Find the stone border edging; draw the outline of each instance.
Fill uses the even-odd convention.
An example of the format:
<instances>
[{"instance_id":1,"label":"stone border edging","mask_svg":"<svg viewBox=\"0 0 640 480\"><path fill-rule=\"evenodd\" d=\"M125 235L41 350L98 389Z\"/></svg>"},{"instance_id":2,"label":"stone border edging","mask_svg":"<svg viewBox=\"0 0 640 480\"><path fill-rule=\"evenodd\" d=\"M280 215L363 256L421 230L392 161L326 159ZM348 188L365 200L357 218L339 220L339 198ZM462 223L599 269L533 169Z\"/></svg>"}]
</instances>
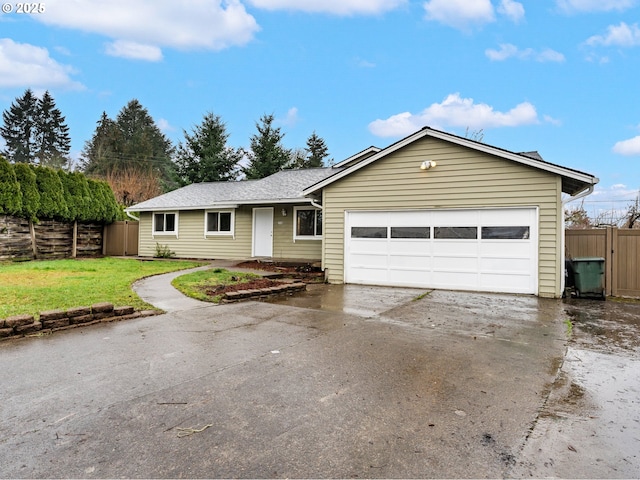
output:
<instances>
[{"instance_id":1,"label":"stone border edging","mask_svg":"<svg viewBox=\"0 0 640 480\"><path fill-rule=\"evenodd\" d=\"M158 315L160 311L152 310L136 311L130 306L115 307L110 302L95 303L89 307L76 307L65 310L53 310L41 312L37 321L33 315L18 315L9 317L5 319L0 319L0 340L33 334L40 335L77 327L122 320L137 318L145 316Z\"/></svg>"},{"instance_id":2,"label":"stone border edging","mask_svg":"<svg viewBox=\"0 0 640 480\"><path fill-rule=\"evenodd\" d=\"M296 282L294 283L284 283L281 285L259 289L249 290L241 290L224 294L220 303L234 303L239 301L260 299L282 294L290 294L301 291L306 290L306 284L301 282Z\"/></svg>"}]
</instances>

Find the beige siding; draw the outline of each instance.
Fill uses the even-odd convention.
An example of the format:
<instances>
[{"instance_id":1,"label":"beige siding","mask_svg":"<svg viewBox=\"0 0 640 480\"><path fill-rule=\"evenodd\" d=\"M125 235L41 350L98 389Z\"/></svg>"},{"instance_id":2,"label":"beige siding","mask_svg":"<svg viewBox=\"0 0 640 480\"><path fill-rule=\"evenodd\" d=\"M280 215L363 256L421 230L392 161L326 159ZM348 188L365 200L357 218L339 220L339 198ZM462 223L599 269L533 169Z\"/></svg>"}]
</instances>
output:
<instances>
[{"instance_id":1,"label":"beige siding","mask_svg":"<svg viewBox=\"0 0 640 480\"><path fill-rule=\"evenodd\" d=\"M204 236L205 221L204 210L184 211L178 213L178 235L152 235L152 213L146 212L140 214L139 256L153 256L156 251L156 243L170 248L178 258L229 259L241 259L250 258L252 254L252 232L253 206L243 206L235 210L235 229L233 236ZM274 206L274 234L273 257L285 259L319 260L321 256L321 241L293 241L293 205ZM282 209L287 210L287 216L282 216Z\"/></svg>"},{"instance_id":2,"label":"beige siding","mask_svg":"<svg viewBox=\"0 0 640 480\"><path fill-rule=\"evenodd\" d=\"M560 296L561 280L561 237L562 228L561 201L561 178L555 175L430 137L425 137L352 174L326 187L323 192L325 232L323 261L330 283L342 283L344 279L344 228L345 210L380 210L410 208L415 209L503 207L516 206L539 206L539 296ZM438 167L423 171L419 167L424 159L435 160Z\"/></svg>"}]
</instances>

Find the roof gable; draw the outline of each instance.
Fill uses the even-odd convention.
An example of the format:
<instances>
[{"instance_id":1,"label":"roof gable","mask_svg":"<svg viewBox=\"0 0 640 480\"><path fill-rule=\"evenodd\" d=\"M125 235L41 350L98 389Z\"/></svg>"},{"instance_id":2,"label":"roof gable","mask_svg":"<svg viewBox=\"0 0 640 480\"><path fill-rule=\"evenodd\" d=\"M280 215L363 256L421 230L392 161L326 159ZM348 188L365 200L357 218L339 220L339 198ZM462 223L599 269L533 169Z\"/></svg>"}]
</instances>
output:
<instances>
[{"instance_id":1,"label":"roof gable","mask_svg":"<svg viewBox=\"0 0 640 480\"><path fill-rule=\"evenodd\" d=\"M364 167L385 157L416 141L428 136L469 148L524 165L552 173L562 177L562 192L574 195L599 182L598 178L586 173L547 162L543 160L537 152L516 153L466 138L430 128L425 126L424 128L373 154L353 164L354 156L342 162L349 164L343 170L307 188L302 192L306 195L310 195L320 190L326 186L359 170ZM351 159L351 164L346 161Z\"/></svg>"}]
</instances>

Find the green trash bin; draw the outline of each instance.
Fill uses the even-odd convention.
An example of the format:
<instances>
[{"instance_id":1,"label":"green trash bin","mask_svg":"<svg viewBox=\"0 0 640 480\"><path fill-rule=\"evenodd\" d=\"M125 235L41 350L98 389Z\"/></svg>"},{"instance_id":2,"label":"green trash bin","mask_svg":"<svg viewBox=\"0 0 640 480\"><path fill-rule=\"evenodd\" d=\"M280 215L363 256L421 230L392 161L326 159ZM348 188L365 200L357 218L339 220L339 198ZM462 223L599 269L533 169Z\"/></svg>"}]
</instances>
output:
<instances>
[{"instance_id":1,"label":"green trash bin","mask_svg":"<svg viewBox=\"0 0 640 480\"><path fill-rule=\"evenodd\" d=\"M605 297L604 271L605 259L597 257L581 257L572 259L573 271L574 275L575 293L577 297L589 295L594 295L604 299Z\"/></svg>"}]
</instances>

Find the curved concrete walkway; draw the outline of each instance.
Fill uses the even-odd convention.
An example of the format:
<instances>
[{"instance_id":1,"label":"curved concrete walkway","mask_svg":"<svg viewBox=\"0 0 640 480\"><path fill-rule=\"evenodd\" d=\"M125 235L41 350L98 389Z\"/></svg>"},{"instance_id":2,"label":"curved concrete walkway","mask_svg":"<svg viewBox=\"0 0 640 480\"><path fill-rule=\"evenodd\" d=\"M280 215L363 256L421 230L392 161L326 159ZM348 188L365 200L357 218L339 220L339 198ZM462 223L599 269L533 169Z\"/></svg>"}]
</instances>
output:
<instances>
[{"instance_id":1,"label":"curved concrete walkway","mask_svg":"<svg viewBox=\"0 0 640 480\"><path fill-rule=\"evenodd\" d=\"M223 268L232 269L235 271L256 273L262 276L273 272L268 272L252 270L240 268L235 268L236 262L232 261L216 260L204 266L191 269L177 271L153 276L142 279L134 283L132 287L135 292L146 302L166 312L173 312L215 306L213 303L201 301L188 297L175 288L171 284L172 280L178 277L192 272L214 268Z\"/></svg>"},{"instance_id":2,"label":"curved concrete walkway","mask_svg":"<svg viewBox=\"0 0 640 480\"><path fill-rule=\"evenodd\" d=\"M134 283L132 288L145 302L149 303L158 308L168 312L181 311L211 306L214 304L193 299L184 295L170 284L177 277L193 272L213 268L213 264L205 266L148 277Z\"/></svg>"}]
</instances>

